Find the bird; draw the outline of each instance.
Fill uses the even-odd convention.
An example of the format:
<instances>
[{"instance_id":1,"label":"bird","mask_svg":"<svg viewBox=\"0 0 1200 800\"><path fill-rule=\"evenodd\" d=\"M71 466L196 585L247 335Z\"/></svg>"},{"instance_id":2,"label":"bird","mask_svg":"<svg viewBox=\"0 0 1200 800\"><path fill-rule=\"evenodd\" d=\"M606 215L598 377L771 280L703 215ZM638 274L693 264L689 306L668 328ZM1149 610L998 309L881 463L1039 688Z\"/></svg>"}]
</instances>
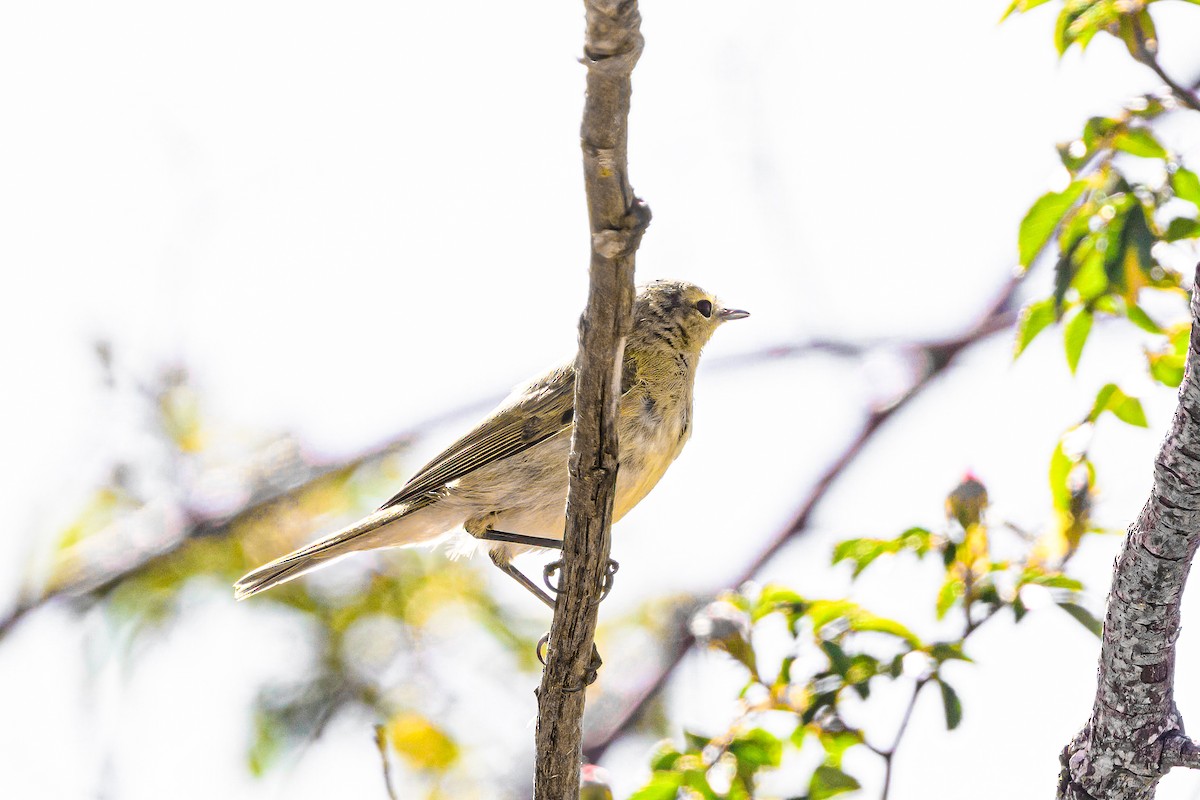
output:
<instances>
[{"instance_id":1,"label":"bird","mask_svg":"<svg viewBox=\"0 0 1200 800\"><path fill-rule=\"evenodd\" d=\"M378 510L360 520L251 571L234 584L236 599L245 599L354 552L436 542L461 527L487 550L492 563L553 609L556 601L511 563L518 554L561 546L564 534L570 442L574 411L575 364L571 361L546 372L515 391L487 417L425 465ZM691 435L694 382L701 350L721 324L750 316L747 311L723 307L715 296L686 281L658 280L638 288L633 305L633 324L623 352L618 421L618 466L612 518L616 523L648 494L682 450Z\"/></svg>"}]
</instances>

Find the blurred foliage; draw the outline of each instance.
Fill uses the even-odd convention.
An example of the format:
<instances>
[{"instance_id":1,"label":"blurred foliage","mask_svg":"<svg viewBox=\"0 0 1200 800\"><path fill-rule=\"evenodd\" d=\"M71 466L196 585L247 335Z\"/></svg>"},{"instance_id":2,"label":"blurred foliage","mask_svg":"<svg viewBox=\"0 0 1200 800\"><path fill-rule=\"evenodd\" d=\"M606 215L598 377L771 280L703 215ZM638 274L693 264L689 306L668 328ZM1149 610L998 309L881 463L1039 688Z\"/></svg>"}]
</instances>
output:
<instances>
[{"instance_id":1,"label":"blurred foliage","mask_svg":"<svg viewBox=\"0 0 1200 800\"><path fill-rule=\"evenodd\" d=\"M988 495L982 483L970 474L946 496L947 521L940 531L915 526L890 539L859 538L842 541L834 548L832 563L850 565L853 580L861 580L878 560L908 554L918 560L935 558L942 568L942 581L928 614L939 621L957 612L953 636L925 641L902 621L870 611L847 599L814 599L775 583L728 593L702 609L692 621L692 631L703 645L726 654L744 668L746 678L730 728L715 735L684 731L682 742L664 741L651 759L652 777L630 800L674 799L684 790L707 800L759 797L758 783L768 774L785 768L787 785L806 787L799 798L826 798L861 788L859 779L845 770L842 756L853 748L863 748L890 762L918 696L927 687L937 686L948 730L959 726L965 710L944 669L949 662L970 662L966 642L990 618L1006 608L1018 623L1031 612L1031 605L1055 604L1097 636L1100 624L1081 603L1082 584L1062 571L1071 553L1062 551L1052 565L1036 540L997 525L1021 557L998 560L992 527L987 523ZM870 701L880 684L902 687L909 695L908 708L900 724L874 711ZM1078 536L1091 531L1084 504L1075 504L1080 518L1071 522ZM798 756L813 750L818 758L805 761ZM768 664L766 653L785 653ZM801 763L815 764L803 776Z\"/></svg>"}]
</instances>

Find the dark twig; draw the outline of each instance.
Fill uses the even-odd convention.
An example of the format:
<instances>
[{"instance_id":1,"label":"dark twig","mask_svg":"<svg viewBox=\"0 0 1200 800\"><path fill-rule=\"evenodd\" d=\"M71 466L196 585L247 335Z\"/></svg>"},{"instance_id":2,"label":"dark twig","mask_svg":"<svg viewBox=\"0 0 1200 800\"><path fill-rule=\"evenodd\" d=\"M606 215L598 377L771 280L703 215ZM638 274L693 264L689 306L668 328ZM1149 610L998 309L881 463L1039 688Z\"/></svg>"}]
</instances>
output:
<instances>
[{"instance_id":1,"label":"dark twig","mask_svg":"<svg viewBox=\"0 0 1200 800\"><path fill-rule=\"evenodd\" d=\"M23 597L0 621L0 641L33 611L57 600L89 598L101 596L126 580L154 569L177 554L193 538L224 536L239 524L268 512L274 506L299 496L314 485L335 474L378 462L411 446L426 430L490 408L496 402L490 398L475 401L433 416L384 442L343 459L306 465L305 472L284 488L273 484L233 511L219 515L209 515L202 512L185 512L190 523L177 535L151 549L123 548L120 553L121 561L106 560L103 572L92 574L86 573L44 593Z\"/></svg>"},{"instance_id":2,"label":"dark twig","mask_svg":"<svg viewBox=\"0 0 1200 800\"><path fill-rule=\"evenodd\" d=\"M1148 40L1138 15L1134 14L1129 17L1132 23L1136 44L1136 52L1135 57L1138 61L1152 70L1167 86L1178 101L1189 108L1200 111L1200 100L1195 93L1194 89L1190 89L1175 81L1162 67L1157 57L1157 42L1152 43Z\"/></svg>"},{"instance_id":3,"label":"dark twig","mask_svg":"<svg viewBox=\"0 0 1200 800\"><path fill-rule=\"evenodd\" d=\"M381 758L383 777L387 793L390 800L397 800L397 795L392 783L391 767L387 752L387 743L386 728L382 723L375 726L375 743Z\"/></svg>"},{"instance_id":4,"label":"dark twig","mask_svg":"<svg viewBox=\"0 0 1200 800\"><path fill-rule=\"evenodd\" d=\"M594 677L599 661L593 645L599 603L603 598L618 461L617 422L622 352L632 324L635 255L649 220L649 210L634 194L627 175L627 140L633 69L643 49L637 0L585 0L586 32L583 63L587 66L587 88L581 130L585 184L591 233L588 303L580 324L565 531L562 566L545 667L538 693L534 800L573 800L579 796L584 689Z\"/></svg>"},{"instance_id":5,"label":"dark twig","mask_svg":"<svg viewBox=\"0 0 1200 800\"><path fill-rule=\"evenodd\" d=\"M921 691L932 681L932 677L926 676L917 680L893 740L891 747L884 751L874 750L885 760L885 773L883 787L880 800L888 800L891 784L893 764L894 757L906 731Z\"/></svg>"}]
</instances>

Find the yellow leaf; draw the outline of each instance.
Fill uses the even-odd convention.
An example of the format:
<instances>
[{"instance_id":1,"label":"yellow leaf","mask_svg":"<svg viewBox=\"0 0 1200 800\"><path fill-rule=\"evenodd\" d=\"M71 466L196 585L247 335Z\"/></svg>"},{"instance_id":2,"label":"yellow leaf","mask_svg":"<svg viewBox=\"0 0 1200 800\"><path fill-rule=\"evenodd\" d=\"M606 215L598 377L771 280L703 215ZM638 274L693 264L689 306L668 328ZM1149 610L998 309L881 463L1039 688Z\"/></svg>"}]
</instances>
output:
<instances>
[{"instance_id":1,"label":"yellow leaf","mask_svg":"<svg viewBox=\"0 0 1200 800\"><path fill-rule=\"evenodd\" d=\"M459 754L457 743L425 717L415 712L402 712L391 719L386 726L386 734L395 752L419 769L434 771L444 771L455 762Z\"/></svg>"}]
</instances>

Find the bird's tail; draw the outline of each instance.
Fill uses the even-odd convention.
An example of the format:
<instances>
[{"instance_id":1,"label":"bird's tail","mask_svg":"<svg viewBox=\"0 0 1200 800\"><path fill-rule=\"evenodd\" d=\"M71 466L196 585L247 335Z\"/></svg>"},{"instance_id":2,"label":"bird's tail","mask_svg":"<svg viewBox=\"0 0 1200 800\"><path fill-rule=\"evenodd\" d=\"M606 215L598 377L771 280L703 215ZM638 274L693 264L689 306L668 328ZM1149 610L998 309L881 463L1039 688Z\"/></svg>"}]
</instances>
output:
<instances>
[{"instance_id":1,"label":"bird's tail","mask_svg":"<svg viewBox=\"0 0 1200 800\"><path fill-rule=\"evenodd\" d=\"M405 537L403 531L394 531L382 536L381 529L406 517L416 509L402 505L382 509L347 527L330 534L304 547L270 562L250 572L234 584L235 598L241 600L295 578L329 562L356 551L414 543L422 538L418 536Z\"/></svg>"}]
</instances>

